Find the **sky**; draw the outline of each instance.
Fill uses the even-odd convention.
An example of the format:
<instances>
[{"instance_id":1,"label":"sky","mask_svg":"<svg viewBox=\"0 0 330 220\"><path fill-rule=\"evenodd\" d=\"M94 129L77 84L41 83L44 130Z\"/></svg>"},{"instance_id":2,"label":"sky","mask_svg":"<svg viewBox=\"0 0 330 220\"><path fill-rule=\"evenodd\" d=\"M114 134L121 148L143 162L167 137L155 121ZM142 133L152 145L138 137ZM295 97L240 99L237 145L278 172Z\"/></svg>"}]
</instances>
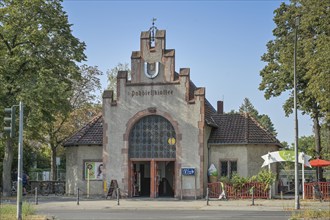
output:
<instances>
[{"instance_id":1,"label":"sky","mask_svg":"<svg viewBox=\"0 0 330 220\"><path fill-rule=\"evenodd\" d=\"M280 142L285 141L290 144L295 141L294 116L286 117L282 107L289 94L285 93L278 97L265 100L263 91L258 89L261 80L260 71L267 64L261 61L261 56L267 51L266 46L267 42L273 39L272 31L275 27L273 20L275 9L279 7L282 1L276 0L208 0L155 1L147 0L143 1L135 0L128 1L100 0L63 0L63 9L67 12L69 21L72 25L73 35L86 43L87 65L96 66L105 74L100 78L104 90L108 85L106 71L113 68L119 63L130 63L131 52L139 50L140 46L140 31L147 31L152 25L152 18L156 18L155 26L161 30L166 30L166 49L175 49L175 68L178 73L180 68L190 68L190 76L196 87L206 87L206 97L216 109L218 99L224 101L224 111L228 112L232 110L238 111L243 102L244 98L248 98L259 113L268 115L271 119L278 134L277 137ZM298 110L298 127L299 137L312 135L312 121L309 116L303 115Z\"/></svg>"}]
</instances>

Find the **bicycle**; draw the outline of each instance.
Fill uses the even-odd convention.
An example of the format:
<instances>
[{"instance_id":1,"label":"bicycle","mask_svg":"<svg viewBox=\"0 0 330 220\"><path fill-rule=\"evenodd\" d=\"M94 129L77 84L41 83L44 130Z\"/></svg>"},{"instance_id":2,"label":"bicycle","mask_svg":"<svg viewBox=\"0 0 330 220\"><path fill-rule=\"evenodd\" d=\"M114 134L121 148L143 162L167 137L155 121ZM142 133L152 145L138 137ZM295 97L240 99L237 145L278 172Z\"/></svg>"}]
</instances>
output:
<instances>
[{"instance_id":1,"label":"bicycle","mask_svg":"<svg viewBox=\"0 0 330 220\"><path fill-rule=\"evenodd\" d=\"M13 195L17 194L17 181L12 181L11 194Z\"/></svg>"},{"instance_id":2,"label":"bicycle","mask_svg":"<svg viewBox=\"0 0 330 220\"><path fill-rule=\"evenodd\" d=\"M320 189L319 185L318 184L314 184L316 185L313 185L315 196L315 198L319 198L320 202L322 202L323 198L323 194L321 190Z\"/></svg>"},{"instance_id":3,"label":"bicycle","mask_svg":"<svg viewBox=\"0 0 330 220\"><path fill-rule=\"evenodd\" d=\"M65 184L63 183L57 182L59 183L55 183L55 195L64 195L65 191Z\"/></svg>"},{"instance_id":4,"label":"bicycle","mask_svg":"<svg viewBox=\"0 0 330 220\"><path fill-rule=\"evenodd\" d=\"M49 183L40 183L40 194L44 196L48 196L51 190L50 188L51 188Z\"/></svg>"}]
</instances>

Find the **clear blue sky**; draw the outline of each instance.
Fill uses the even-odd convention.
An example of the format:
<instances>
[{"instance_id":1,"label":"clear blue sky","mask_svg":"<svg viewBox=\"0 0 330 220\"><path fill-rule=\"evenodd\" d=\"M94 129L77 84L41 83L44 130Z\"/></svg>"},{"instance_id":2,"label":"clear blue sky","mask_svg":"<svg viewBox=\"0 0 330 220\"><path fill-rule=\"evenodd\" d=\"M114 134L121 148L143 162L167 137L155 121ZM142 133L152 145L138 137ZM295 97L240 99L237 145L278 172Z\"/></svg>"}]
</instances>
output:
<instances>
[{"instance_id":1,"label":"clear blue sky","mask_svg":"<svg viewBox=\"0 0 330 220\"><path fill-rule=\"evenodd\" d=\"M209 1L117 1L105 0L101 1L93 0L64 0L64 10L68 13L69 21L72 25L73 34L87 45L86 54L88 58L87 65L98 66L105 75L101 78L103 89L107 86L106 70L114 67L119 63L130 63L131 52L139 50L140 36L140 31L146 31L150 28L152 17L157 18L156 25L158 29L165 29L167 39L166 48L176 50L176 71L178 72L180 68L189 67L192 81L199 87L205 87L207 98L215 108L217 100L224 100L224 109L226 113L232 110L238 110L245 97L249 98L252 103L259 113L269 115L278 133L277 138L281 141L294 142L294 123L293 116L286 117L282 108L284 102L288 97L287 93L278 98L265 99L262 91L257 90L261 79L259 72L266 65L260 59L261 55L266 52L266 43L273 38L272 31L275 26L273 20L273 11L279 6L282 1L272 0L240 1L236 0L226 1L217 0ZM302 116L299 112L299 136L312 135L312 120L307 116Z\"/></svg>"}]
</instances>

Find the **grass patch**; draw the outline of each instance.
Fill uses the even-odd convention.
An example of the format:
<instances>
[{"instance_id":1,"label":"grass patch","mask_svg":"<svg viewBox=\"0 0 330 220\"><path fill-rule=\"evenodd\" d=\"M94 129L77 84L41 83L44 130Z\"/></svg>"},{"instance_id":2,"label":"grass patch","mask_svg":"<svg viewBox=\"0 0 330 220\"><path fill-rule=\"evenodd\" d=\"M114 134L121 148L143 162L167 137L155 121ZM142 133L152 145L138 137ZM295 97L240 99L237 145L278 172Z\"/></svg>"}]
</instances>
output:
<instances>
[{"instance_id":1,"label":"grass patch","mask_svg":"<svg viewBox=\"0 0 330 220\"><path fill-rule=\"evenodd\" d=\"M325 219L329 219L330 215L330 210L303 210L305 211L297 212L293 212L291 216L290 220L307 219L316 219L320 220Z\"/></svg>"},{"instance_id":2,"label":"grass patch","mask_svg":"<svg viewBox=\"0 0 330 220\"><path fill-rule=\"evenodd\" d=\"M12 219L16 219L17 213L17 205L11 204L1 204L0 209L0 219L6 219L10 220ZM31 219L34 214L35 214L35 210L33 206L31 204L24 202L22 205L22 218L25 219Z\"/></svg>"}]
</instances>

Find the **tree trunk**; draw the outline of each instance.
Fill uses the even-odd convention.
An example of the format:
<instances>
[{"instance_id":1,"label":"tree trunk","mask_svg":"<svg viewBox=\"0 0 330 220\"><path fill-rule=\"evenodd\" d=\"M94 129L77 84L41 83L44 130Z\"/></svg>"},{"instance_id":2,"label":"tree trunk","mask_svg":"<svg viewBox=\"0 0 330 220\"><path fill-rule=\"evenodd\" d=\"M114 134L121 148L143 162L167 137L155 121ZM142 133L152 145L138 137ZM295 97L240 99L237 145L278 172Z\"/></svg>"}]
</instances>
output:
<instances>
[{"instance_id":1,"label":"tree trunk","mask_svg":"<svg viewBox=\"0 0 330 220\"><path fill-rule=\"evenodd\" d=\"M3 184L3 196L7 197L10 196L11 196L11 190L12 178L11 174L13 159L13 151L12 140L11 138L7 138L4 155L3 162L3 170L2 174Z\"/></svg>"},{"instance_id":2,"label":"tree trunk","mask_svg":"<svg viewBox=\"0 0 330 220\"><path fill-rule=\"evenodd\" d=\"M321 143L320 130L320 126L319 121L318 114L316 114L314 119L313 120L314 124L313 129L314 127L315 141L315 150L317 155L318 156L316 157L321 159ZM318 181L322 179L323 179L323 174L322 169L321 167L317 167L316 172L318 180Z\"/></svg>"},{"instance_id":3,"label":"tree trunk","mask_svg":"<svg viewBox=\"0 0 330 220\"><path fill-rule=\"evenodd\" d=\"M57 172L56 161L56 157L57 153L56 152L56 147L53 147L52 145L51 149L52 153L51 154L51 180L55 181L56 179L57 181Z\"/></svg>"}]
</instances>

